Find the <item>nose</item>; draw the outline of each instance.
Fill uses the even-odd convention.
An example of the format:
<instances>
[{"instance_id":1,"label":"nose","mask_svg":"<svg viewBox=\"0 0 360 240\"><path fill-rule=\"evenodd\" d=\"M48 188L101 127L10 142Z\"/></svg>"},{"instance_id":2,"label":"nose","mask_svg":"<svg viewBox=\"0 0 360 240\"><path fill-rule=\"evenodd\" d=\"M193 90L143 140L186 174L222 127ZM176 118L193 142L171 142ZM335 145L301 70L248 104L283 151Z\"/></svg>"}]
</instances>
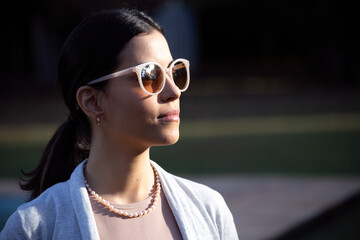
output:
<instances>
[{"instance_id":1,"label":"nose","mask_svg":"<svg viewBox=\"0 0 360 240\"><path fill-rule=\"evenodd\" d=\"M173 101L180 98L181 94L181 92L174 82L168 74L166 74L166 80L164 88L159 94L160 100L163 102L168 102Z\"/></svg>"}]
</instances>

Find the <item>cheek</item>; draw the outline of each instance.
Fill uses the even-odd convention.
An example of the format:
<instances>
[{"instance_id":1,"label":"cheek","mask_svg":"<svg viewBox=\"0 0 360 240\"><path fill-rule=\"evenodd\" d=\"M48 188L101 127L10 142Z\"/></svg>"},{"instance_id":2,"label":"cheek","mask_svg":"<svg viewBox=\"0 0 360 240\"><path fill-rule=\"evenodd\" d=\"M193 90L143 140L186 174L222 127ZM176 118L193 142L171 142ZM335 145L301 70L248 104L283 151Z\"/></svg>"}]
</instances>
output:
<instances>
[{"instance_id":1,"label":"cheek","mask_svg":"<svg viewBox=\"0 0 360 240\"><path fill-rule=\"evenodd\" d=\"M150 104L150 101L142 102L138 100L133 101L135 102L130 102L123 108L126 108L127 116L123 116L129 124L133 123L137 125L137 127L142 129L150 126L156 124L157 118L157 108L155 104Z\"/></svg>"},{"instance_id":2,"label":"cheek","mask_svg":"<svg viewBox=\"0 0 360 240\"><path fill-rule=\"evenodd\" d=\"M125 128L125 130L134 130L138 129L144 131L144 128L148 127L156 123L158 112L157 105L156 101L152 97L144 96L140 93L133 94L127 93L120 94L115 97L111 98L108 103L108 107L106 111L107 118L111 123L112 127L121 128Z\"/></svg>"}]
</instances>

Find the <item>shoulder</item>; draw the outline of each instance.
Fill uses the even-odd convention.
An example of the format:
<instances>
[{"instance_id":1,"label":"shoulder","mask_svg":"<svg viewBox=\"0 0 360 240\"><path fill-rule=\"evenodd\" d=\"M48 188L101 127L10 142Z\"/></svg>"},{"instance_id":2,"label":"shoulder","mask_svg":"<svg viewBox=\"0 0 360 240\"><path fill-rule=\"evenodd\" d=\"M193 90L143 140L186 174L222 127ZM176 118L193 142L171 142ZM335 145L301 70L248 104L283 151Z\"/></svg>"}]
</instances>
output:
<instances>
[{"instance_id":1,"label":"shoulder","mask_svg":"<svg viewBox=\"0 0 360 240\"><path fill-rule=\"evenodd\" d=\"M221 194L217 191L201 183L196 182L191 180L168 173L168 177L169 177L173 178L177 185L187 192L191 196L193 195L207 203L222 201L224 200Z\"/></svg>"},{"instance_id":2,"label":"shoulder","mask_svg":"<svg viewBox=\"0 0 360 240\"><path fill-rule=\"evenodd\" d=\"M56 208L53 207L58 207L65 204L65 205L69 203L70 199L70 194L69 181L67 181L65 182L58 183L44 191L41 195L31 201L20 206L20 207L16 210L21 212L34 211L31 209L38 209L37 213L42 213L50 208L52 209L52 214L56 213Z\"/></svg>"},{"instance_id":3,"label":"shoulder","mask_svg":"<svg viewBox=\"0 0 360 240\"><path fill-rule=\"evenodd\" d=\"M217 191L203 184L192 181L181 177L175 176L170 174L170 176L176 181L177 185L175 188L179 188L175 191L179 192L183 192L184 196L189 203L191 201L196 208L202 209L202 214L208 214L209 217L218 224L225 219L230 217L232 220L232 215L222 195Z\"/></svg>"},{"instance_id":4,"label":"shoulder","mask_svg":"<svg viewBox=\"0 0 360 240\"><path fill-rule=\"evenodd\" d=\"M177 197L186 199L186 201L190 201L197 205L201 205L203 207L208 211L218 211L220 212L224 209L228 208L223 197L220 193L213 189L205 185L182 177L176 176L172 174L167 172L158 165L156 165L156 169L157 168L161 177L161 180L166 187L165 191L166 190L170 196L172 194Z\"/></svg>"},{"instance_id":5,"label":"shoulder","mask_svg":"<svg viewBox=\"0 0 360 240\"><path fill-rule=\"evenodd\" d=\"M1 234L1 239L12 238L21 236L20 239L33 238L43 238L45 239L49 237L48 233L52 231L56 221L63 213L64 209L68 209L71 208L68 182L63 182L52 186L35 199L20 206L17 209L10 217L7 221ZM17 228L17 232L13 230Z\"/></svg>"},{"instance_id":6,"label":"shoulder","mask_svg":"<svg viewBox=\"0 0 360 240\"><path fill-rule=\"evenodd\" d=\"M154 165L158 171L160 176L165 195L174 214L181 226L186 229L187 234L194 237L202 235L204 239L238 239L233 217L224 199L220 193L203 184L199 183L168 173L155 163ZM196 229L192 228L196 225Z\"/></svg>"}]
</instances>

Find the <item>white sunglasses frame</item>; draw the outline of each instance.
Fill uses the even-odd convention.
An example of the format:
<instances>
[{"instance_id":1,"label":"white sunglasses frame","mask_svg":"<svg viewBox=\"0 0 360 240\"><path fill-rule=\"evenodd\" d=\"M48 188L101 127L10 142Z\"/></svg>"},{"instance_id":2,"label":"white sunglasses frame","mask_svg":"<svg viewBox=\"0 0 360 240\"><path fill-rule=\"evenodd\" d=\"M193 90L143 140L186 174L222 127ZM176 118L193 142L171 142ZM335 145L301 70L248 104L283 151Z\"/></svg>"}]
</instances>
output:
<instances>
[{"instance_id":1,"label":"white sunglasses frame","mask_svg":"<svg viewBox=\"0 0 360 240\"><path fill-rule=\"evenodd\" d=\"M187 71L187 79L186 86L182 89L178 89L182 92L186 91L189 85L190 81L190 70L189 68L190 64L188 60L181 58L174 60L166 70L165 69L162 65L156 62L148 62L140 64L136 66L132 67L112 73L101 77L91 81L86 84L90 85L101 82L118 77L134 72L136 73L140 87L146 93L150 95L156 95L160 93L163 89L165 85L167 72L171 72L172 68L174 67L176 63L181 62L183 62ZM143 85L143 83L141 79L141 72L144 66L149 65L149 64L153 64L159 67L163 73L163 78L161 88L155 93L148 92ZM173 82L173 78L172 74L169 74L170 77Z\"/></svg>"}]
</instances>

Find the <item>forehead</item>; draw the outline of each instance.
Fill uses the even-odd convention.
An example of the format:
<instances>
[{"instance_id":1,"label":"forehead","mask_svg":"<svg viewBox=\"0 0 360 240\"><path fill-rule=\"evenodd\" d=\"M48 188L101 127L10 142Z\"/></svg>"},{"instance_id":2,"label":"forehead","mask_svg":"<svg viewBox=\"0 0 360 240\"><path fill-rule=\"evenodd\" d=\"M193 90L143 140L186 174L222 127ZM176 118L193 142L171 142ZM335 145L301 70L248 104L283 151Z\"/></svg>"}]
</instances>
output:
<instances>
[{"instance_id":1,"label":"forehead","mask_svg":"<svg viewBox=\"0 0 360 240\"><path fill-rule=\"evenodd\" d=\"M131 39L125 47L120 54L120 63L121 63L119 67L124 68L130 67L146 62L157 62L161 64L165 67L172 61L172 58L167 41L161 33L157 31L154 31L149 34L141 34L136 36Z\"/></svg>"}]
</instances>

